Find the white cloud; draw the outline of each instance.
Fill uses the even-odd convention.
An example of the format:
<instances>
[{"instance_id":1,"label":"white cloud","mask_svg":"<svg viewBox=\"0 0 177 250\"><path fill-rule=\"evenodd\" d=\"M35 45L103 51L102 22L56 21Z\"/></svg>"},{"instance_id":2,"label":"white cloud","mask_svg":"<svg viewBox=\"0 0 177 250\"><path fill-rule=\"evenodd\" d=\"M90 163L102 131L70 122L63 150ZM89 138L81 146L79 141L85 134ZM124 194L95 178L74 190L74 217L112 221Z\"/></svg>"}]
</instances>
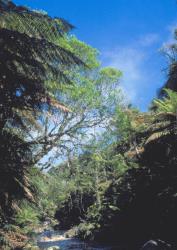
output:
<instances>
[{"instance_id":1,"label":"white cloud","mask_svg":"<svg viewBox=\"0 0 177 250\"><path fill-rule=\"evenodd\" d=\"M142 68L142 64L145 58L145 56L144 52L135 48L127 47L123 47L123 46L112 50L111 52L105 52L103 56L104 56L104 60L109 66L114 67L122 71L123 73L123 79L121 84L123 88L123 89L131 102L135 102L137 98L137 91L140 87L140 86L143 80L144 82L144 77L145 73L144 73Z\"/></svg>"},{"instance_id":2,"label":"white cloud","mask_svg":"<svg viewBox=\"0 0 177 250\"><path fill-rule=\"evenodd\" d=\"M139 45L146 47L151 46L158 42L160 37L159 38L159 34L155 33L150 33L145 35L141 37L140 36L139 42L138 40Z\"/></svg>"},{"instance_id":3,"label":"white cloud","mask_svg":"<svg viewBox=\"0 0 177 250\"><path fill-rule=\"evenodd\" d=\"M121 84L126 95L132 104L139 106L141 109L142 105L144 108L156 94L157 88L161 87L165 80L163 75L161 72L164 66L159 64L159 59L162 55L157 51L162 47L175 42L174 35L174 31L177 27L177 22L173 22L172 24L164 28L163 35L161 31L158 33L148 33L142 36L140 36L128 45L122 45L112 49L108 51L103 51L103 61L105 65L117 68L123 72L123 78ZM157 53L159 53L159 58L157 57ZM164 63L162 59L161 63Z\"/></svg>"}]
</instances>

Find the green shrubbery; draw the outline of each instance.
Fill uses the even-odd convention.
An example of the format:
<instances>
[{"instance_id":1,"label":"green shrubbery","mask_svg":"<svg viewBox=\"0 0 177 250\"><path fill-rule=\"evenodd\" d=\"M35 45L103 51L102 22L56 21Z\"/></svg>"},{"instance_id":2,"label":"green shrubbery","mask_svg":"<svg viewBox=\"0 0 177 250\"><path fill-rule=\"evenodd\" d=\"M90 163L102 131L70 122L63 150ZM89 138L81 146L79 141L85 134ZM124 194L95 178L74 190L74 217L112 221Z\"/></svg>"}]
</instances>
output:
<instances>
[{"instance_id":1,"label":"green shrubbery","mask_svg":"<svg viewBox=\"0 0 177 250\"><path fill-rule=\"evenodd\" d=\"M26 201L22 201L20 205L20 209L19 210L16 214L15 219L15 224L16 224L22 229L24 233L28 234L34 232L36 227L39 225L39 219L40 213L38 212L38 208L35 206Z\"/></svg>"}]
</instances>

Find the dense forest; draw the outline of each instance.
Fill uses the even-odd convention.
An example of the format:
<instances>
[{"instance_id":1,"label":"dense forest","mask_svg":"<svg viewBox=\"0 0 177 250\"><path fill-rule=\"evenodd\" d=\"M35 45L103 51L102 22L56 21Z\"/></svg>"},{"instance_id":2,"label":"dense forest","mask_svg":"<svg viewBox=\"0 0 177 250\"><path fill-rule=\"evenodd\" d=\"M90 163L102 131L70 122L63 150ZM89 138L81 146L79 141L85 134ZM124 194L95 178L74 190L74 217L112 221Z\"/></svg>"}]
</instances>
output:
<instances>
[{"instance_id":1,"label":"dense forest","mask_svg":"<svg viewBox=\"0 0 177 250\"><path fill-rule=\"evenodd\" d=\"M163 53L168 59L166 84L162 82L162 88L154 98L147 112L141 112L129 103L121 86L122 72L114 68L101 66L98 51L80 40L71 33L73 26L62 18L53 18L43 11L37 11L21 6L16 6L13 2L0 0L0 143L0 249L40 249L32 242L37 232L46 222L56 230L71 230L72 235L85 241L95 241L115 246L119 249L133 250L140 249L149 240L154 240L159 244L157 249L176 249L177 245L177 139L177 44L171 44ZM174 31L175 39L177 39L177 32Z\"/></svg>"}]
</instances>

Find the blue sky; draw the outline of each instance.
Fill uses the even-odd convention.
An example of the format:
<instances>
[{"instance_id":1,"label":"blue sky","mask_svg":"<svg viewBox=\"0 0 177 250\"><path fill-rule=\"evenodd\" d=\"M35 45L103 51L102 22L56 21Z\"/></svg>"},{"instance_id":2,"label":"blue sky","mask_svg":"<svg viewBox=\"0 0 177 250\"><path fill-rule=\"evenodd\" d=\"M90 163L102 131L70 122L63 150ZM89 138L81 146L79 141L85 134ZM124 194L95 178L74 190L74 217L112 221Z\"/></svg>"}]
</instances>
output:
<instances>
[{"instance_id":1,"label":"blue sky","mask_svg":"<svg viewBox=\"0 0 177 250\"><path fill-rule=\"evenodd\" d=\"M166 78L164 70L167 64L165 59L159 51L161 47L169 43L173 42L173 31L177 24L177 0L84 0L33 0L16 0L14 3L26 5L35 9L42 9L48 12L49 15L63 17L77 27L73 32L79 39L97 48L100 52L100 56L103 66L113 66L123 71L123 78L121 83L131 103L143 110L147 109L152 99L156 94L157 89L162 86Z\"/></svg>"}]
</instances>

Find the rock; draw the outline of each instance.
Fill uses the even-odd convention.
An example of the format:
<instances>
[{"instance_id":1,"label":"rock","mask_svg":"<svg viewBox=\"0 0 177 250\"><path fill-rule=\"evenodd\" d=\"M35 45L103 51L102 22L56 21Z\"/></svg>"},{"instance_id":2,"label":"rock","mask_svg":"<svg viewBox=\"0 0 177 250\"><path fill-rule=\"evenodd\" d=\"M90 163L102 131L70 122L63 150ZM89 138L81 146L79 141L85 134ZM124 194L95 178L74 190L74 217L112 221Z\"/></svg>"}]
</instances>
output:
<instances>
[{"instance_id":1,"label":"rock","mask_svg":"<svg viewBox=\"0 0 177 250\"><path fill-rule=\"evenodd\" d=\"M171 249L171 245L170 245L163 241L158 239L159 240L150 240L144 244L142 248L140 249L143 250L169 250Z\"/></svg>"},{"instance_id":2,"label":"rock","mask_svg":"<svg viewBox=\"0 0 177 250\"><path fill-rule=\"evenodd\" d=\"M47 248L47 250L60 250L60 247L58 246L54 246Z\"/></svg>"},{"instance_id":3,"label":"rock","mask_svg":"<svg viewBox=\"0 0 177 250\"><path fill-rule=\"evenodd\" d=\"M37 246L32 246L29 244L27 245L26 246L26 247L22 249L29 250L39 250L41 249Z\"/></svg>"},{"instance_id":4,"label":"rock","mask_svg":"<svg viewBox=\"0 0 177 250\"><path fill-rule=\"evenodd\" d=\"M142 250L157 250L158 248L158 243L157 242L153 240L149 240L149 241L145 243L141 249Z\"/></svg>"}]
</instances>

